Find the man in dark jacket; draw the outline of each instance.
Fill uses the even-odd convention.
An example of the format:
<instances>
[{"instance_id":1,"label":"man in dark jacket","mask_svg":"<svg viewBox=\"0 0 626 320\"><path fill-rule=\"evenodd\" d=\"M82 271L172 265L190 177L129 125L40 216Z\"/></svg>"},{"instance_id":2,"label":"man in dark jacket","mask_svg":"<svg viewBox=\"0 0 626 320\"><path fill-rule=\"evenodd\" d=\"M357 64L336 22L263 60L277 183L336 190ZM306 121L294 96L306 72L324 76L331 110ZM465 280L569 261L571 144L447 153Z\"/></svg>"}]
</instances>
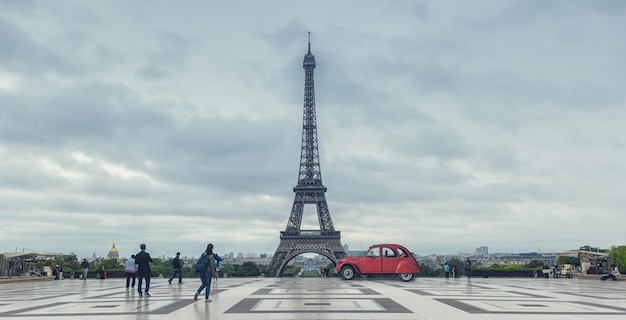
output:
<instances>
[{"instance_id":1,"label":"man in dark jacket","mask_svg":"<svg viewBox=\"0 0 626 320\"><path fill-rule=\"evenodd\" d=\"M90 265L86 258L84 258L80 266L81 267L83 272L82 271L83 280L86 280L88 272Z\"/></svg>"},{"instance_id":2,"label":"man in dark jacket","mask_svg":"<svg viewBox=\"0 0 626 320\"><path fill-rule=\"evenodd\" d=\"M176 252L176 256L173 260L173 273L172 277L168 280L168 283L171 284L173 279L178 275L178 284L182 284L182 265L180 259L180 252Z\"/></svg>"},{"instance_id":3,"label":"man in dark jacket","mask_svg":"<svg viewBox=\"0 0 626 320\"><path fill-rule=\"evenodd\" d=\"M142 289L142 281L145 277L146 284L145 289L145 295L149 297L150 295L149 291L150 285L151 268L149 264L153 262L149 254L145 251L146 249L146 245L141 243L140 247L141 251L135 255L135 263L137 264L138 288L139 296L141 297L143 296Z\"/></svg>"}]
</instances>

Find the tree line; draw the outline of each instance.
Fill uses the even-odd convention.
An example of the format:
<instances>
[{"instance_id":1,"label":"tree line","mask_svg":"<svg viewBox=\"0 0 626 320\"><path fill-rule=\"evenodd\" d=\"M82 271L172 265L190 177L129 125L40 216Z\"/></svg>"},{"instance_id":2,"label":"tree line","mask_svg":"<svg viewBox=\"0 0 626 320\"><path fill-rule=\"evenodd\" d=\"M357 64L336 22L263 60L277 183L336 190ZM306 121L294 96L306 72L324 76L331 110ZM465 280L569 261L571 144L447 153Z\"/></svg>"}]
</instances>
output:
<instances>
[{"instance_id":1,"label":"tree line","mask_svg":"<svg viewBox=\"0 0 626 320\"><path fill-rule=\"evenodd\" d=\"M241 264L223 263L221 264L219 273L221 277L247 277L270 276L267 266L256 264L251 261ZM83 270L80 266L81 262L76 259L76 256L66 256L51 260L38 260L36 266L39 270L46 265L53 269L58 265L65 274L65 277L69 276L68 273L74 272L77 276ZM103 259L95 263L90 263L88 277L94 277L97 270L103 267L108 277L125 277L125 267L116 259ZM168 277L173 273L173 258L167 259L153 258L153 262L151 266L153 277L161 276ZM194 264L185 264L182 269L183 277L193 277L197 276ZM286 276L293 276L299 272L300 268L296 266L288 266L283 274Z\"/></svg>"},{"instance_id":2,"label":"tree line","mask_svg":"<svg viewBox=\"0 0 626 320\"><path fill-rule=\"evenodd\" d=\"M524 265L501 265L495 264L488 267L472 266L472 276L528 276L543 268L544 264L541 260L533 260ZM221 263L220 276L237 277L256 277L260 276L271 277L266 266L249 261L242 264ZM37 260L37 269L46 266L53 268L58 264L66 274L73 271L77 274L81 271L80 264L75 255L60 257L53 260ZM103 259L96 263L90 263L89 278L101 267L104 267L108 277L125 277L124 267L117 259ZM620 267L626 269L626 246L613 246L609 249L599 250L584 245L580 250L601 252L606 253L617 262ZM172 262L173 258L167 259L153 258L152 271L152 276L159 276L168 277L173 273ZM424 277L443 277L444 271L440 268L433 268L421 263L422 272L417 276ZM580 260L576 257L560 256L557 261L558 265L569 264L579 268ZM465 263L459 259L454 258L447 261L450 268L456 266L459 271L460 275L464 275ZM287 266L283 273L284 277L291 277L300 273L302 267L296 266ZM192 265L185 265L182 270L184 277L192 277L196 276ZM330 272L329 276L336 276L333 263L327 266Z\"/></svg>"}]
</instances>

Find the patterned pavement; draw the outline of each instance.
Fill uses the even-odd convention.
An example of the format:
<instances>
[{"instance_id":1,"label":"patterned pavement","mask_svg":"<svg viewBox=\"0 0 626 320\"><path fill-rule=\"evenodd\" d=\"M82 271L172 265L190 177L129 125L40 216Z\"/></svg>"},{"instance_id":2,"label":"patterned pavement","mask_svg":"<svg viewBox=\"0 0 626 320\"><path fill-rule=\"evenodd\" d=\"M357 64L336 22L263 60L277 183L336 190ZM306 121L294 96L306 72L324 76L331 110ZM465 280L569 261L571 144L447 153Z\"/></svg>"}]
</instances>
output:
<instances>
[{"instance_id":1,"label":"patterned pavement","mask_svg":"<svg viewBox=\"0 0 626 320\"><path fill-rule=\"evenodd\" d=\"M347 281L336 278L325 279L285 278L240 278L236 279L220 279L210 292L213 302L193 301L193 295L199 284L199 279L185 279L182 285L168 284L166 279L153 279L149 297L139 297L136 290L127 290L123 279L89 280L68 279L59 281L49 280L0 283L0 319L117 319L348 319L588 319L592 318L613 319L626 319L626 281L602 281L589 279L477 278L469 279L418 278L414 281L404 282L394 278L364 278Z\"/></svg>"}]
</instances>

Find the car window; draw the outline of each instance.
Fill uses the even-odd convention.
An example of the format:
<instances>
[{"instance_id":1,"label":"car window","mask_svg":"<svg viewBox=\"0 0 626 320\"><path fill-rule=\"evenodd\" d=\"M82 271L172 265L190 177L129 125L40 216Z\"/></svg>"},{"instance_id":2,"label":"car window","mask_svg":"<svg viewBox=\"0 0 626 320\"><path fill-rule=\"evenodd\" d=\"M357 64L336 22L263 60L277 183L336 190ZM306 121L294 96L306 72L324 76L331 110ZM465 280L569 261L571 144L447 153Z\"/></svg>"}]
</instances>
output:
<instances>
[{"instance_id":1,"label":"car window","mask_svg":"<svg viewBox=\"0 0 626 320\"><path fill-rule=\"evenodd\" d=\"M383 247L383 257L396 257L396 253L394 249L387 247Z\"/></svg>"},{"instance_id":2,"label":"car window","mask_svg":"<svg viewBox=\"0 0 626 320\"><path fill-rule=\"evenodd\" d=\"M410 255L402 249L400 248L398 248L399 256L402 257L407 257Z\"/></svg>"},{"instance_id":3,"label":"car window","mask_svg":"<svg viewBox=\"0 0 626 320\"><path fill-rule=\"evenodd\" d=\"M370 257L379 257L380 255L380 248L374 248L370 250L369 249L367 256Z\"/></svg>"}]
</instances>

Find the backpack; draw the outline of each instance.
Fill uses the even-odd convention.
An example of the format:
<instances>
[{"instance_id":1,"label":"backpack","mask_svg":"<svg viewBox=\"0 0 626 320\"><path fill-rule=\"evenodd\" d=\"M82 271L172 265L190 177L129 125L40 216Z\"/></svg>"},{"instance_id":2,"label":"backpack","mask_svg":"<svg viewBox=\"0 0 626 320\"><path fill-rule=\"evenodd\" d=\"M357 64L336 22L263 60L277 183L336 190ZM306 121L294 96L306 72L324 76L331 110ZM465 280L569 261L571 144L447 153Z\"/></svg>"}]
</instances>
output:
<instances>
[{"instance_id":1,"label":"backpack","mask_svg":"<svg viewBox=\"0 0 626 320\"><path fill-rule=\"evenodd\" d=\"M201 257L200 257L196 263L195 268L195 272L198 273L202 273L206 272L210 265L209 259L209 255L205 254L207 253L202 253Z\"/></svg>"}]
</instances>

